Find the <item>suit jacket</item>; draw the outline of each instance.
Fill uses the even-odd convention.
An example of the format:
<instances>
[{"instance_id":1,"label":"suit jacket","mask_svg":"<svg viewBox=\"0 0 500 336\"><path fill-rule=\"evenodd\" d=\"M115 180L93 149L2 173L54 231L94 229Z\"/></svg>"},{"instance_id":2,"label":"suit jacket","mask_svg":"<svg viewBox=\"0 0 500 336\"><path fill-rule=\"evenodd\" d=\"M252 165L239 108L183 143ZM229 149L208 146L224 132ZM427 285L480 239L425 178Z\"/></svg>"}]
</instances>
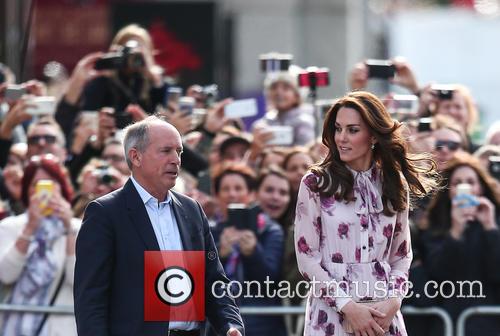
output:
<instances>
[{"instance_id":1,"label":"suit jacket","mask_svg":"<svg viewBox=\"0 0 500 336\"><path fill-rule=\"evenodd\" d=\"M123 188L97 199L89 204L85 212L82 227L79 233L76 245L76 261L74 285L75 311L79 336L122 335L166 335L169 322L144 322L144 251L160 250L145 206L130 179ZM173 212L177 222L184 250L197 250L206 251L205 256L206 269L205 274L205 315L219 334L224 335L230 327L236 327L244 335L243 325L239 311L234 301L229 297L215 298L211 290L214 281L229 282L223 271L212 236L210 232L207 219L200 205L189 197L171 191ZM222 292L215 295L222 296ZM213 252L217 257L213 258Z\"/></svg>"}]
</instances>

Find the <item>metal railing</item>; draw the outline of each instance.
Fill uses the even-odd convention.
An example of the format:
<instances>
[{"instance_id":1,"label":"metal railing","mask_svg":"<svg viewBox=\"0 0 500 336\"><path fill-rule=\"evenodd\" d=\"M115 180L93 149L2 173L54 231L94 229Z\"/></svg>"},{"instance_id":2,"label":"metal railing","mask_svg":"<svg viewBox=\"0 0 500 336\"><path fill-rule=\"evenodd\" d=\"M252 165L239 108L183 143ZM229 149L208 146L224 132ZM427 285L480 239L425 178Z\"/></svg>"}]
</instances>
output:
<instances>
[{"instance_id":1,"label":"metal railing","mask_svg":"<svg viewBox=\"0 0 500 336\"><path fill-rule=\"evenodd\" d=\"M465 336L465 328L466 322L468 318L474 315L496 315L500 316L500 307L486 306L479 306L477 307L472 307L465 310L460 314L457 323L457 336Z\"/></svg>"},{"instance_id":2,"label":"metal railing","mask_svg":"<svg viewBox=\"0 0 500 336\"><path fill-rule=\"evenodd\" d=\"M434 307L420 308L409 306L403 306L401 310L403 315L432 315L437 316L443 321L444 327L444 336L453 336L453 322L449 314L443 309L438 307Z\"/></svg>"},{"instance_id":3,"label":"metal railing","mask_svg":"<svg viewBox=\"0 0 500 336\"><path fill-rule=\"evenodd\" d=\"M72 306L45 306L23 305L0 304L0 312L17 312L40 313L45 313L61 315L74 315L74 310ZM449 314L441 308L436 307L420 308L409 306L403 306L401 310L404 315L432 315L437 316L443 321L444 327L444 336L453 336L453 323ZM305 306L247 307L240 308L242 315L300 315L305 313ZM457 336L465 336L465 325L468 318L474 315L500 315L500 307L483 306L473 307L467 309L461 313L457 321Z\"/></svg>"}]
</instances>

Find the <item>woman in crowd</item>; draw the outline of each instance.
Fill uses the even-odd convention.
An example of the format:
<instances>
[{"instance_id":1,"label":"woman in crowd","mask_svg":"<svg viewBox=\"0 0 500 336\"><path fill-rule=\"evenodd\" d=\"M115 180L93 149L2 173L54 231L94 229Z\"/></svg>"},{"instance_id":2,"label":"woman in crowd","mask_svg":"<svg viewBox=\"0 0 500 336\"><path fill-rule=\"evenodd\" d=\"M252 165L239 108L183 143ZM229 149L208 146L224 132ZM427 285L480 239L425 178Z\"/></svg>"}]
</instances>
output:
<instances>
[{"instance_id":1,"label":"woman in crowd","mask_svg":"<svg viewBox=\"0 0 500 336\"><path fill-rule=\"evenodd\" d=\"M435 185L434 179L435 165L426 155L411 156L407 152L407 145L401 135L400 124L392 119L380 100L371 93L359 91L351 93L338 100L327 113L323 129L323 141L329 148L328 156L320 163L314 166L302 180L298 196L295 224L296 251L299 268L304 278L320 282L309 296L306 311L305 335L346 335L351 332L360 335L407 335L400 310L401 302L406 290L404 285L412 258L408 213L410 205L410 195L423 196Z\"/></svg>"},{"instance_id":2,"label":"woman in crowd","mask_svg":"<svg viewBox=\"0 0 500 336\"><path fill-rule=\"evenodd\" d=\"M268 74L264 83L266 95L270 108L263 118L254 123L254 128L259 129L264 129L269 126L288 126L292 127L293 133L293 141L292 145L299 145L304 146L314 140L315 134L315 121L313 112L313 108L309 105L303 104L299 90L297 76L294 70Z\"/></svg>"},{"instance_id":3,"label":"woman in crowd","mask_svg":"<svg viewBox=\"0 0 500 336\"><path fill-rule=\"evenodd\" d=\"M440 296L442 306L455 320L466 307L500 304L500 274L497 269L500 264L500 239L499 222L500 192L495 187L494 181L481 166L478 160L466 153L456 154L454 161L450 162L442 174L445 185L434 197L428 210L428 228L422 234L424 264L430 278L435 280L440 284L444 281L451 281L455 287L460 286L458 281L480 281L480 288L475 285L465 289L464 295L469 297L457 297L459 289L451 297L444 299ZM466 325L468 335L477 335L477 331L481 329L481 335L497 335L500 328L500 319L482 316L469 319ZM446 287L446 293L439 293L447 297L451 288Z\"/></svg>"},{"instance_id":4,"label":"woman in crowd","mask_svg":"<svg viewBox=\"0 0 500 336\"><path fill-rule=\"evenodd\" d=\"M229 278L240 282L244 290L244 295L254 296L249 298L242 296L236 299L241 306L275 306L280 305L280 297L268 297L264 291L258 292L257 286L250 286L250 292L246 291L246 283L251 281L260 283L260 288L265 289L264 281L268 280L279 283L283 253L283 229L265 213L254 211L249 209L245 215L249 220L250 227L236 227L241 223L245 221L242 215L237 218L238 223L234 223L230 217L227 209L230 204L239 203L249 207L253 201L256 184L254 172L244 164L230 163L216 171L213 184L216 196L224 212L224 221L218 223L214 231L214 238L218 246L220 259ZM246 335L253 336L271 336L286 335L282 316L264 316L246 315L244 319Z\"/></svg>"},{"instance_id":5,"label":"woman in crowd","mask_svg":"<svg viewBox=\"0 0 500 336\"><path fill-rule=\"evenodd\" d=\"M287 174L288 178L291 182L293 194L296 195L298 191L301 179L305 175L307 171L314 163L313 159L310 154L307 148L303 147L294 147L288 152L283 161L283 167Z\"/></svg>"},{"instance_id":6,"label":"woman in crowd","mask_svg":"<svg viewBox=\"0 0 500 336\"><path fill-rule=\"evenodd\" d=\"M2 287L2 301L15 305L73 305L72 287L75 258L75 247L76 233L81 221L74 219L70 204L73 193L67 172L52 154L32 157L25 169L22 181L22 199L27 208L26 212L18 216L9 217L0 222L0 283ZM76 335L76 325L73 316L24 313L1 313L0 318L0 335ZM37 192L37 184L41 181L52 186L52 193Z\"/></svg>"},{"instance_id":7,"label":"woman in crowd","mask_svg":"<svg viewBox=\"0 0 500 336\"><path fill-rule=\"evenodd\" d=\"M166 92L166 85L162 80L163 70L155 64L153 55L154 49L153 42L147 30L135 24L131 24L120 29L113 39L111 46L112 50L127 48L129 56L123 67L114 70L111 74L93 79L85 88L82 98L82 110L96 110L105 106L114 107L117 118L117 127L122 128L130 121L145 111L149 114L153 113L157 105L163 105ZM126 111L132 115L128 118L124 115ZM130 108L130 104L135 104L135 108ZM140 106L144 111L136 108Z\"/></svg>"},{"instance_id":8,"label":"woman in crowd","mask_svg":"<svg viewBox=\"0 0 500 336\"><path fill-rule=\"evenodd\" d=\"M291 185L284 171L276 165L272 165L261 171L257 180L257 187L256 200L263 212L267 214L273 220L281 225L285 231L289 228L291 224L289 216L291 196Z\"/></svg>"}]
</instances>

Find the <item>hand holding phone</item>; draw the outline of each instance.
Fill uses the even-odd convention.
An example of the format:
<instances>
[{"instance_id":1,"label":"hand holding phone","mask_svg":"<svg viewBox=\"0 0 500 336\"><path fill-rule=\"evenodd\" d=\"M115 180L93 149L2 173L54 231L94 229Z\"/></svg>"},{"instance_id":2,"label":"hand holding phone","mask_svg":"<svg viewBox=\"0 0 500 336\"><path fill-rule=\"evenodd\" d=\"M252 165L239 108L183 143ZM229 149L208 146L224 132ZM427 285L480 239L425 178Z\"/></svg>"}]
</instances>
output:
<instances>
[{"instance_id":1,"label":"hand holding phone","mask_svg":"<svg viewBox=\"0 0 500 336\"><path fill-rule=\"evenodd\" d=\"M230 118L241 118L255 116L258 112L256 99L253 98L249 99L236 100L224 106L224 113L225 117Z\"/></svg>"},{"instance_id":2,"label":"hand holding phone","mask_svg":"<svg viewBox=\"0 0 500 336\"><path fill-rule=\"evenodd\" d=\"M290 126L271 126L266 129L269 131L273 134L273 138L267 142L267 145L288 146L292 145L293 143L293 128Z\"/></svg>"},{"instance_id":3,"label":"hand holding phone","mask_svg":"<svg viewBox=\"0 0 500 336\"><path fill-rule=\"evenodd\" d=\"M41 212L42 216L48 216L53 213L53 209L50 208L48 204L53 195L54 189L54 182L51 180L40 180L36 183L35 190L36 193L39 198L39 208Z\"/></svg>"}]
</instances>

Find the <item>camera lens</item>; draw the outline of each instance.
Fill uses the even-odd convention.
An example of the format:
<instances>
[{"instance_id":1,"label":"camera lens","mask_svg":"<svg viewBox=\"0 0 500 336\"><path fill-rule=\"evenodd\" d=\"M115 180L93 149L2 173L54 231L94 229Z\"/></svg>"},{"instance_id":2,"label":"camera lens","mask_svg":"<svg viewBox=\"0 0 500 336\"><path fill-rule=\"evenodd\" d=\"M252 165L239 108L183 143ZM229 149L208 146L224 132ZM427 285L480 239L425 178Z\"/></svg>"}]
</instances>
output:
<instances>
[{"instance_id":1,"label":"camera lens","mask_svg":"<svg viewBox=\"0 0 500 336\"><path fill-rule=\"evenodd\" d=\"M108 173L104 173L101 177L101 183L104 184L111 184L112 180L113 182L113 177L109 174Z\"/></svg>"}]
</instances>

